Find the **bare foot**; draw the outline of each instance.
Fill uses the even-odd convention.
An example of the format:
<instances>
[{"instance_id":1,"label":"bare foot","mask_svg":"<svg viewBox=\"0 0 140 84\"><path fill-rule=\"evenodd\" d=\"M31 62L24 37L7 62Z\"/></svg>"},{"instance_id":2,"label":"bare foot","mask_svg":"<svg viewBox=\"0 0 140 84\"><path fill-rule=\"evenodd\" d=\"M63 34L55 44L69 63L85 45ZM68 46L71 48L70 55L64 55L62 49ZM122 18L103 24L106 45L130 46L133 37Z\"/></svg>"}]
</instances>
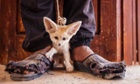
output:
<instances>
[{"instance_id":1,"label":"bare foot","mask_svg":"<svg viewBox=\"0 0 140 84\"><path fill-rule=\"evenodd\" d=\"M90 55L94 53L88 46L80 46L76 48L72 51L72 59L75 61L81 62L82 61Z\"/></svg>"}]
</instances>

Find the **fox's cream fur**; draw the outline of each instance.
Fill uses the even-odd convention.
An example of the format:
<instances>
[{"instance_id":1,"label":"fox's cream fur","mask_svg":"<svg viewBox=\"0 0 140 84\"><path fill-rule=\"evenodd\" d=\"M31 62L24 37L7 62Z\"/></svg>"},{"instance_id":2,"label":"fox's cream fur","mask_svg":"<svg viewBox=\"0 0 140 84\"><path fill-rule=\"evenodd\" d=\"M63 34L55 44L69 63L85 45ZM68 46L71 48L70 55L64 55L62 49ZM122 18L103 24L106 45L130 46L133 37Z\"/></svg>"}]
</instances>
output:
<instances>
[{"instance_id":1,"label":"fox's cream fur","mask_svg":"<svg viewBox=\"0 0 140 84\"><path fill-rule=\"evenodd\" d=\"M71 24L62 26L58 25L55 23L50 19L46 17L44 17L44 23L46 31L49 33L51 41L52 41L53 47L45 54L47 57L48 58L52 61L53 59L55 62L55 66L56 65L60 62L58 62L59 60L57 59L55 60L55 57L53 57L56 53L61 54L63 54L64 61L63 61L67 71L70 72L74 70L74 68L72 62L70 58L70 54L69 49L70 47L69 42L73 35L74 36L76 34L80 27L82 22L80 21L75 22Z\"/></svg>"}]
</instances>

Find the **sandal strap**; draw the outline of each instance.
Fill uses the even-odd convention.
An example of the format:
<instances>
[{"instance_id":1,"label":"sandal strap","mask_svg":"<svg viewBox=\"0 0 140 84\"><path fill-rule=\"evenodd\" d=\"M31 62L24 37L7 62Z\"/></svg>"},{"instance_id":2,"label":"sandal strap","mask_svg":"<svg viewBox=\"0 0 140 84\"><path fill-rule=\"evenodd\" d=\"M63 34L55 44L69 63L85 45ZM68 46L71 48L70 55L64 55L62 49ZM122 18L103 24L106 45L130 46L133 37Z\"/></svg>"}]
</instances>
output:
<instances>
[{"instance_id":1,"label":"sandal strap","mask_svg":"<svg viewBox=\"0 0 140 84\"><path fill-rule=\"evenodd\" d=\"M110 62L100 56L96 54L92 54L90 55L83 61L81 62L83 63L77 62L74 63L76 64L75 67L76 70L78 65L78 69L81 71L83 71L83 68L86 68L86 72L88 72L96 76L107 79L111 79L115 77L123 78L125 77L126 67L124 63L120 62Z\"/></svg>"},{"instance_id":2,"label":"sandal strap","mask_svg":"<svg viewBox=\"0 0 140 84\"><path fill-rule=\"evenodd\" d=\"M25 59L21 61L15 62L9 62L6 66L5 72L6 71L10 73L15 73L15 72L20 74L24 74L23 73L25 70L30 71L32 71L38 73L43 73L47 72L50 68L52 64L51 63L47 57L45 55L41 54L37 53L39 54L34 54Z\"/></svg>"}]
</instances>

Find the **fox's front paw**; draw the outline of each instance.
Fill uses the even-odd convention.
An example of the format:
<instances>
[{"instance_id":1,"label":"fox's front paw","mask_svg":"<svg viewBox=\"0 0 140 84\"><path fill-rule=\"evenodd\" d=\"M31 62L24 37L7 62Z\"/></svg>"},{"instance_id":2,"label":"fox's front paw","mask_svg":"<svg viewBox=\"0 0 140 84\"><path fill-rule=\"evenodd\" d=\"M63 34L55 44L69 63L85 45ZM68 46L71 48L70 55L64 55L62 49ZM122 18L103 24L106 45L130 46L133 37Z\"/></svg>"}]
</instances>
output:
<instances>
[{"instance_id":1,"label":"fox's front paw","mask_svg":"<svg viewBox=\"0 0 140 84\"><path fill-rule=\"evenodd\" d=\"M75 69L74 68L73 66L70 66L66 67L66 69L67 72L71 72Z\"/></svg>"},{"instance_id":2,"label":"fox's front paw","mask_svg":"<svg viewBox=\"0 0 140 84\"><path fill-rule=\"evenodd\" d=\"M45 55L51 62L53 59L54 58L50 55L48 54L50 53L45 53Z\"/></svg>"}]
</instances>

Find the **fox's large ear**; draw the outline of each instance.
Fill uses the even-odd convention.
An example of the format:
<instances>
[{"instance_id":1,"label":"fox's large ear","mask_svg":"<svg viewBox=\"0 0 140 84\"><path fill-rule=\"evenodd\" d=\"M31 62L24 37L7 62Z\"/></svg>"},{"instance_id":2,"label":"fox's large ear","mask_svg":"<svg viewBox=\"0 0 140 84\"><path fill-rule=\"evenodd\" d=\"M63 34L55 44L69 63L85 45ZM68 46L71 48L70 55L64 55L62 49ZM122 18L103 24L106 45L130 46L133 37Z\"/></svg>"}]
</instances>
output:
<instances>
[{"instance_id":1,"label":"fox's large ear","mask_svg":"<svg viewBox=\"0 0 140 84\"><path fill-rule=\"evenodd\" d=\"M75 35L81 26L82 21L78 21L73 23L69 25L68 24L68 29L66 30L69 35Z\"/></svg>"},{"instance_id":2,"label":"fox's large ear","mask_svg":"<svg viewBox=\"0 0 140 84\"><path fill-rule=\"evenodd\" d=\"M56 31L57 30L57 26L56 23L55 23L50 19L46 17L44 17L43 20L45 27L45 28L48 33L52 33Z\"/></svg>"}]
</instances>

